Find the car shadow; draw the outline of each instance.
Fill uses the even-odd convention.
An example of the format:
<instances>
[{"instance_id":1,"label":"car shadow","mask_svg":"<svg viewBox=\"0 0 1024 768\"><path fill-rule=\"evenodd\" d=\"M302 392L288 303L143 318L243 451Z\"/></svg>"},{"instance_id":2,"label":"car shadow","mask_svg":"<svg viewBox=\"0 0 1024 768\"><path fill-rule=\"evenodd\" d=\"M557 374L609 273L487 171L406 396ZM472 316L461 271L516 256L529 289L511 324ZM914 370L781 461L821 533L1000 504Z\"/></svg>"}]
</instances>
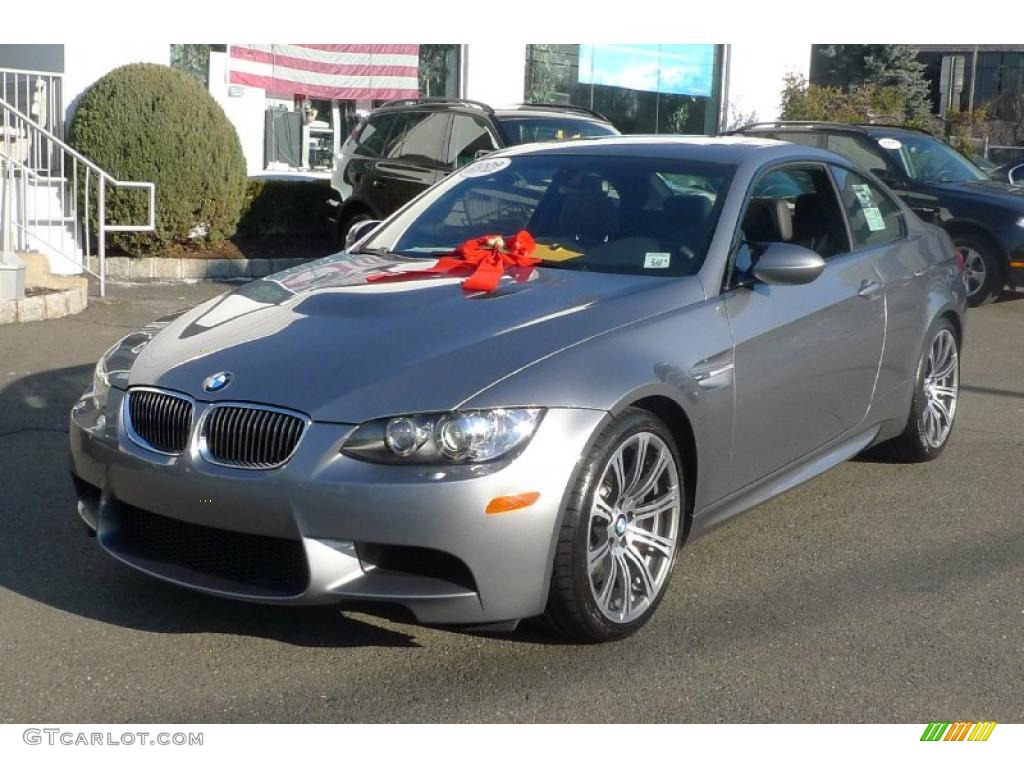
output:
<instances>
[{"instance_id":1,"label":"car shadow","mask_svg":"<svg viewBox=\"0 0 1024 768\"><path fill-rule=\"evenodd\" d=\"M91 380L92 366L76 366L17 378L0 385L0 524L4 533L0 538L0 587L65 612L122 627L161 633L215 633L249 635L307 647L347 647L360 646L419 647L412 635L345 616L337 607L291 607L258 605L217 598L175 587L134 571L104 554L75 513L75 497L69 477L67 421L70 408ZM402 622L404 617L399 609L358 607L362 610Z\"/></svg>"},{"instance_id":2,"label":"car shadow","mask_svg":"<svg viewBox=\"0 0 1024 768\"><path fill-rule=\"evenodd\" d=\"M1024 300L1024 291L1016 290L1004 290L997 299L992 303L999 304L1009 303L1020 300Z\"/></svg>"}]
</instances>

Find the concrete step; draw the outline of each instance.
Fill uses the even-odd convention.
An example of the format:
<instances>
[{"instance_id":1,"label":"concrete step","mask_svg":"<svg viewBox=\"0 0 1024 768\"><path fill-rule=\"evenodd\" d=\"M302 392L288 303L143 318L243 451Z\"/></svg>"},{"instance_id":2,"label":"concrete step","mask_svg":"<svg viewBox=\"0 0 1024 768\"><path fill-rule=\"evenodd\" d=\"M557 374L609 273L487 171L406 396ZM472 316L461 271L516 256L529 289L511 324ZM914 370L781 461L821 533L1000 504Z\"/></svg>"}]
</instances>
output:
<instances>
[{"instance_id":1,"label":"concrete step","mask_svg":"<svg viewBox=\"0 0 1024 768\"><path fill-rule=\"evenodd\" d=\"M59 225L34 225L28 227L28 240L26 244L29 248L37 251L47 257L52 273L60 275L80 274L82 270L83 256L82 249L76 241L71 226Z\"/></svg>"}]
</instances>

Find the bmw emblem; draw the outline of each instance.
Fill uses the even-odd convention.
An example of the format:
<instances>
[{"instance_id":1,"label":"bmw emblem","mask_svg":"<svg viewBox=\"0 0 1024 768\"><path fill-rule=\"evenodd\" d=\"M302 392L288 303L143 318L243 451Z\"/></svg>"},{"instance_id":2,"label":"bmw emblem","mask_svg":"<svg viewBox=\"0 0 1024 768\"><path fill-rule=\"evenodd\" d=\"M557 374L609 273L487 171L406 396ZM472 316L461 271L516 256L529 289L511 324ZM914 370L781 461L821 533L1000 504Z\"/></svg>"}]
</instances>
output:
<instances>
[{"instance_id":1,"label":"bmw emblem","mask_svg":"<svg viewBox=\"0 0 1024 768\"><path fill-rule=\"evenodd\" d=\"M230 383L233 378L230 372L223 371L212 375L205 379L203 383L203 389L207 392L218 392L226 388Z\"/></svg>"}]
</instances>

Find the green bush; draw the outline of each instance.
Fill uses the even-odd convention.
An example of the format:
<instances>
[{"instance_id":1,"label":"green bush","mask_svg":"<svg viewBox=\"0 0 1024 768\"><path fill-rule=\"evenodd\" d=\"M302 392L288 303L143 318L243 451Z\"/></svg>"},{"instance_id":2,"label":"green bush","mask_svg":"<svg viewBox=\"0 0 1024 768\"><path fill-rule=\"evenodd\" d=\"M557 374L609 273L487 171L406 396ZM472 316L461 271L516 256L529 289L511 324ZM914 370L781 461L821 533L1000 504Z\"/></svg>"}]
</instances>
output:
<instances>
[{"instance_id":1,"label":"green bush","mask_svg":"<svg viewBox=\"0 0 1024 768\"><path fill-rule=\"evenodd\" d=\"M896 87L864 83L845 88L808 83L801 75L791 74L785 77L781 100L781 118L787 120L825 121L855 123L892 123L936 132L940 127L929 114L911 114L907 108L907 98L904 92Z\"/></svg>"},{"instance_id":2,"label":"green bush","mask_svg":"<svg viewBox=\"0 0 1024 768\"><path fill-rule=\"evenodd\" d=\"M110 243L132 254L151 253L172 244L200 244L219 241L235 233L245 195L246 167L236 131L212 96L194 78L165 66L150 64L132 64L113 70L100 80L81 98L69 130L69 144L120 181L153 181L156 186L156 232L113 234ZM111 190L107 196L107 224L145 224L147 197L138 190Z\"/></svg>"},{"instance_id":3,"label":"green bush","mask_svg":"<svg viewBox=\"0 0 1024 768\"><path fill-rule=\"evenodd\" d=\"M330 183L325 179L309 180L249 179L247 186L242 214L238 227L238 235L252 237L265 237L269 235L321 235L327 231L326 202L331 193Z\"/></svg>"}]
</instances>

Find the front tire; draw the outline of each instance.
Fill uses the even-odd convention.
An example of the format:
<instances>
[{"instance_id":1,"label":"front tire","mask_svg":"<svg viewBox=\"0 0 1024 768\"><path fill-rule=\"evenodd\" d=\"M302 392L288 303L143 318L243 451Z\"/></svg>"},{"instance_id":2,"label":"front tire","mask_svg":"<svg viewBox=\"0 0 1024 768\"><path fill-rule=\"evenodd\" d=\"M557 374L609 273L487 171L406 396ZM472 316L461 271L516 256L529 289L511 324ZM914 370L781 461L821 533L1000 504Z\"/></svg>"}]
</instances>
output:
<instances>
[{"instance_id":1,"label":"front tire","mask_svg":"<svg viewBox=\"0 0 1024 768\"><path fill-rule=\"evenodd\" d=\"M342 214L339 220L338 229L338 240L342 247L344 247L348 233L352 226L358 223L372 219L373 217L370 211L360 207L356 207Z\"/></svg>"},{"instance_id":2,"label":"front tire","mask_svg":"<svg viewBox=\"0 0 1024 768\"><path fill-rule=\"evenodd\" d=\"M989 303L998 297L1003 287L1002 267L997 249L985 239L972 235L957 235L953 240L954 246L963 254L965 266L964 277L967 288L969 306L976 307Z\"/></svg>"},{"instance_id":3,"label":"front tire","mask_svg":"<svg viewBox=\"0 0 1024 768\"><path fill-rule=\"evenodd\" d=\"M570 497L556 547L547 607L542 619L548 627L564 637L578 642L601 642L619 639L634 633L647 622L664 595L682 537L685 493L682 466L676 445L664 423L648 412L633 407L611 420L585 459L584 467Z\"/></svg>"},{"instance_id":4,"label":"front tire","mask_svg":"<svg viewBox=\"0 0 1024 768\"><path fill-rule=\"evenodd\" d=\"M879 446L882 453L898 461L908 462L925 462L937 458L945 448L953 427L959 394L960 369L959 340L952 324L947 320L942 320L933 330L918 365L911 410L904 432L897 437Z\"/></svg>"}]
</instances>

